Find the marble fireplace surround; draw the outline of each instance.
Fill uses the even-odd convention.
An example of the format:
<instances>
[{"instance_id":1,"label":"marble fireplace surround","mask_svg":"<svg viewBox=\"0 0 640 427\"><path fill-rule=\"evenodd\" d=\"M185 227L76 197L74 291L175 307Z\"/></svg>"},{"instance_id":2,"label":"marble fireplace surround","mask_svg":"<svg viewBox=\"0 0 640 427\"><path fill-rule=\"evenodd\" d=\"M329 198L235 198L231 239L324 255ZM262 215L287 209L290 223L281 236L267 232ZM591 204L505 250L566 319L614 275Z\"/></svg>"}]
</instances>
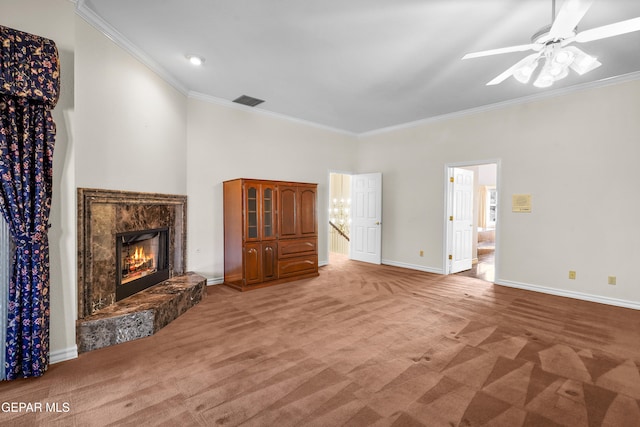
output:
<instances>
[{"instance_id":1,"label":"marble fireplace surround","mask_svg":"<svg viewBox=\"0 0 640 427\"><path fill-rule=\"evenodd\" d=\"M185 274L186 258L186 244L187 196L166 194L130 192L99 189L78 188L78 317L84 318L115 304L116 261L115 256L116 233L168 227L169 231L169 277Z\"/></svg>"},{"instance_id":2,"label":"marble fireplace surround","mask_svg":"<svg viewBox=\"0 0 640 427\"><path fill-rule=\"evenodd\" d=\"M152 335L192 307L199 303L205 294L206 279L194 273L184 271L186 267L186 236L187 196L78 188L78 308L79 318L76 325L78 349L80 353L145 337ZM119 301L115 301L116 265L116 233L167 227L169 231L169 279Z\"/></svg>"}]
</instances>

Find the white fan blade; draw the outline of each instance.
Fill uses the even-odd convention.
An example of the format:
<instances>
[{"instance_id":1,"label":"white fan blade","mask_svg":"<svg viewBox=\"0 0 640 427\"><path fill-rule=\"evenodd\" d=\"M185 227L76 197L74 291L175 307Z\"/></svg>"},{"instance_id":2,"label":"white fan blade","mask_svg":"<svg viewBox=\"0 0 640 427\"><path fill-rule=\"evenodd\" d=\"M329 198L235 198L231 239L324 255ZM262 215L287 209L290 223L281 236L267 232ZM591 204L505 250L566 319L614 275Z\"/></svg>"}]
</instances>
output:
<instances>
[{"instance_id":1,"label":"white fan blade","mask_svg":"<svg viewBox=\"0 0 640 427\"><path fill-rule=\"evenodd\" d=\"M583 31L577 34L575 38L575 42L587 42L607 38L640 30L640 17L631 19Z\"/></svg>"},{"instance_id":2,"label":"white fan blade","mask_svg":"<svg viewBox=\"0 0 640 427\"><path fill-rule=\"evenodd\" d=\"M525 63L536 58L536 57L540 56L540 53L536 53L529 55L521 60L501 74L486 84L487 85L494 85L498 84L502 82L512 75L515 71Z\"/></svg>"},{"instance_id":3,"label":"white fan blade","mask_svg":"<svg viewBox=\"0 0 640 427\"><path fill-rule=\"evenodd\" d=\"M531 43L533 44L520 45L503 48L494 49L472 53L465 54L462 59L468 59L481 57L500 54L506 53L526 51L527 50L539 50L543 47L539 44Z\"/></svg>"},{"instance_id":4,"label":"white fan blade","mask_svg":"<svg viewBox=\"0 0 640 427\"><path fill-rule=\"evenodd\" d=\"M555 18L549 33L553 39L560 39L572 36L577 25L591 6L594 0L565 0L560 10Z\"/></svg>"}]
</instances>

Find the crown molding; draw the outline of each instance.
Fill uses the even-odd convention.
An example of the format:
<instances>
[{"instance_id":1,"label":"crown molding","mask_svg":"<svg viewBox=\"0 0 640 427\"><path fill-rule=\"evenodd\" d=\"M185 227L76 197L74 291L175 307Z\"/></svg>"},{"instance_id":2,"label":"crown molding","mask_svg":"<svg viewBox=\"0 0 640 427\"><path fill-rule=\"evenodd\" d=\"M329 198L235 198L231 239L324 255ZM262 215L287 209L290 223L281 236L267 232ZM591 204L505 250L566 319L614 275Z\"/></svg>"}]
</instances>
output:
<instances>
[{"instance_id":1,"label":"crown molding","mask_svg":"<svg viewBox=\"0 0 640 427\"><path fill-rule=\"evenodd\" d=\"M245 106L212 96L192 91L186 87L164 68L131 42L122 34L96 14L85 4L87 0L68 0L75 4L75 13L111 40L145 65L158 75L170 85L187 97L232 108L253 112L353 137L360 139L412 128L428 124L441 122L537 101L565 95L586 90L603 87L629 81L640 80L640 72L635 72L549 91L510 100L426 118L414 121L359 133L333 127L279 113L272 112L258 108Z\"/></svg>"},{"instance_id":2,"label":"crown molding","mask_svg":"<svg viewBox=\"0 0 640 427\"><path fill-rule=\"evenodd\" d=\"M75 13L83 19L131 55L149 68L169 84L181 93L186 96L188 95L188 89L164 68L125 37L125 36L96 14L85 4L86 0L69 0L76 4Z\"/></svg>"},{"instance_id":3,"label":"crown molding","mask_svg":"<svg viewBox=\"0 0 640 427\"><path fill-rule=\"evenodd\" d=\"M341 134L357 138L358 134L356 133L336 128L310 121L279 113L269 111L255 107L250 107L227 100L198 92L192 91L188 91L188 97L190 98L205 102L243 111L255 113L291 122L308 126Z\"/></svg>"},{"instance_id":4,"label":"crown molding","mask_svg":"<svg viewBox=\"0 0 640 427\"><path fill-rule=\"evenodd\" d=\"M501 102L431 117L398 125L391 126L357 134L358 138L362 139L368 137L412 128L432 123L436 123L477 114L501 109L509 107L561 96L582 91L609 86L629 81L640 80L640 71L603 79L595 81L567 87Z\"/></svg>"}]
</instances>

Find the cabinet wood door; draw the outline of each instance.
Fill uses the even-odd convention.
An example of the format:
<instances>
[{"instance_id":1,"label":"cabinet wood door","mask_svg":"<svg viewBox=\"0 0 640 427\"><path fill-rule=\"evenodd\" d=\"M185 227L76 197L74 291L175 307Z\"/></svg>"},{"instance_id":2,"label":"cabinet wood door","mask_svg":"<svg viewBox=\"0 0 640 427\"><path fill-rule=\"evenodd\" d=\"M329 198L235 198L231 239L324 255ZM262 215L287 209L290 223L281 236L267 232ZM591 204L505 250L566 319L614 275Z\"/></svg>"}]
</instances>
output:
<instances>
[{"instance_id":1,"label":"cabinet wood door","mask_svg":"<svg viewBox=\"0 0 640 427\"><path fill-rule=\"evenodd\" d=\"M298 194L297 187L293 186L279 186L279 232L281 238L292 238L298 236L298 214L297 210L298 202L297 203Z\"/></svg>"},{"instance_id":2,"label":"cabinet wood door","mask_svg":"<svg viewBox=\"0 0 640 427\"><path fill-rule=\"evenodd\" d=\"M288 238L317 236L316 188L309 186L279 186L279 230L281 238Z\"/></svg>"},{"instance_id":3,"label":"cabinet wood door","mask_svg":"<svg viewBox=\"0 0 640 427\"><path fill-rule=\"evenodd\" d=\"M248 285L258 283L262 281L261 250L259 243L253 243L249 244L246 244L244 250L244 263L245 283Z\"/></svg>"},{"instance_id":4,"label":"cabinet wood door","mask_svg":"<svg viewBox=\"0 0 640 427\"><path fill-rule=\"evenodd\" d=\"M298 192L298 200L299 236L302 237L317 236L317 231L316 199L316 189L311 187L299 187Z\"/></svg>"},{"instance_id":5,"label":"cabinet wood door","mask_svg":"<svg viewBox=\"0 0 640 427\"><path fill-rule=\"evenodd\" d=\"M262 244L262 281L274 280L278 278L278 260L277 243L273 242L267 242Z\"/></svg>"}]
</instances>

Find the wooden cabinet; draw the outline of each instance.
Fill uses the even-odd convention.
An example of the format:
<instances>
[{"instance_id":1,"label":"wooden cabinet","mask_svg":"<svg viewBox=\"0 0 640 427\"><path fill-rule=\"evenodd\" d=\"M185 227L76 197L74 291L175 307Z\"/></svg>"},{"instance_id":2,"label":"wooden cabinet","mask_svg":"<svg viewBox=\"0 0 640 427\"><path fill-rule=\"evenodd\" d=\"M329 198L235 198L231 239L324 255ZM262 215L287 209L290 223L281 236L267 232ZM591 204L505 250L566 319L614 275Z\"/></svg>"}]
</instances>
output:
<instances>
[{"instance_id":1,"label":"wooden cabinet","mask_svg":"<svg viewBox=\"0 0 640 427\"><path fill-rule=\"evenodd\" d=\"M224 214L224 239L225 261L224 283L240 290L246 290L318 275L317 248L317 184L245 179L237 179L223 182Z\"/></svg>"}]
</instances>

